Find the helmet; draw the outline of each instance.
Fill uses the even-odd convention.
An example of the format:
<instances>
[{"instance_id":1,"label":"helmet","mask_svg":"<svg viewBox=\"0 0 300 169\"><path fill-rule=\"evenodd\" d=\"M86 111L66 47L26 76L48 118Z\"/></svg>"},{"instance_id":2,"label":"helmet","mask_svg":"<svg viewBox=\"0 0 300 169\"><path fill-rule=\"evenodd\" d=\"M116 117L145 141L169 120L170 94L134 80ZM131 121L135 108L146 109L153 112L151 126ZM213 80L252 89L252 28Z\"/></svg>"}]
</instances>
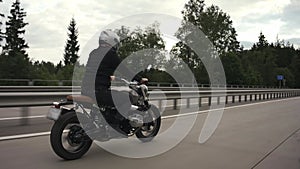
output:
<instances>
[{"instance_id":1,"label":"helmet","mask_svg":"<svg viewBox=\"0 0 300 169\"><path fill-rule=\"evenodd\" d=\"M99 39L99 44L105 43L110 45L114 47L117 47L120 42L120 39L118 35L114 32L110 30L105 30L101 32Z\"/></svg>"}]
</instances>

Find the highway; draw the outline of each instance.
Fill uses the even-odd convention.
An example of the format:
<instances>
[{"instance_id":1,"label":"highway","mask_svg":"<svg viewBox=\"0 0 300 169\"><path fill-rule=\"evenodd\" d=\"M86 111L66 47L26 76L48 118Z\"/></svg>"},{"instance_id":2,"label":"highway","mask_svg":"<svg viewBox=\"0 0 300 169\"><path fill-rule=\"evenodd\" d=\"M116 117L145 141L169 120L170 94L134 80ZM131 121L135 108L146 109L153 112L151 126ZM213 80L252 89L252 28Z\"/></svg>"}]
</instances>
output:
<instances>
[{"instance_id":1,"label":"highway","mask_svg":"<svg viewBox=\"0 0 300 169\"><path fill-rule=\"evenodd\" d=\"M204 144L198 144L199 133L207 116L207 111L202 111L198 116L194 127L184 140L171 150L155 157L140 159L123 158L112 154L95 145L90 150L82 159L71 161L63 161L54 154L50 147L48 135L36 137L0 141L1 155L0 153L1 169L8 169L16 168L29 169L37 169L41 168L45 169L56 168L70 169L79 168L89 169L96 168L119 169L141 168L146 169L150 168L175 169L180 169L184 168L193 169L244 169L248 168L263 169L279 169L283 168L294 169L300 169L300 97L243 104L229 105L225 110L221 122L213 136ZM162 133L173 123L175 118L164 118L162 122ZM136 140L133 138L127 140L128 142ZM163 140L155 139L155 143ZM0 131L3 132L2 126Z\"/></svg>"},{"instance_id":2,"label":"highway","mask_svg":"<svg viewBox=\"0 0 300 169\"><path fill-rule=\"evenodd\" d=\"M12 108L0 108L0 127L2 131L0 133L0 140L2 140L3 136L7 136L25 134L45 132L48 132L51 128L53 122L45 118L46 113L47 113L50 106L40 106L36 107L30 107L29 112L27 117L22 117L20 112L21 108L16 107ZM167 101L163 101L162 104L163 109L166 110L163 115L165 116L169 115L173 115L178 113L178 111L173 111L173 103L172 99ZM200 110L208 110L208 98L203 98L202 101L202 106ZM198 107L198 99L190 99L190 107ZM186 107L186 99L182 99L182 101L178 99L178 107ZM159 105L158 101L151 101L151 103L157 106ZM22 125L23 121L26 120L27 125ZM229 102L233 100L229 100Z\"/></svg>"}]
</instances>

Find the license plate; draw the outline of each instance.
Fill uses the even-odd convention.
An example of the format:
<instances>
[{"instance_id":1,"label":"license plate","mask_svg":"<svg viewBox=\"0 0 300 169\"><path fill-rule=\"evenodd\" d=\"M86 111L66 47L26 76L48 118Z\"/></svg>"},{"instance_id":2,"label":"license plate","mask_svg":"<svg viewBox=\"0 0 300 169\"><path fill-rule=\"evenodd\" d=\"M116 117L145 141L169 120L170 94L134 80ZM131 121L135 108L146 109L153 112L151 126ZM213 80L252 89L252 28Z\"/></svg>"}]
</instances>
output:
<instances>
[{"instance_id":1,"label":"license plate","mask_svg":"<svg viewBox=\"0 0 300 169\"><path fill-rule=\"evenodd\" d=\"M51 120L55 120L56 121L59 117L61 113L61 109L56 109L58 108L51 107L48 112L47 117L47 118Z\"/></svg>"}]
</instances>

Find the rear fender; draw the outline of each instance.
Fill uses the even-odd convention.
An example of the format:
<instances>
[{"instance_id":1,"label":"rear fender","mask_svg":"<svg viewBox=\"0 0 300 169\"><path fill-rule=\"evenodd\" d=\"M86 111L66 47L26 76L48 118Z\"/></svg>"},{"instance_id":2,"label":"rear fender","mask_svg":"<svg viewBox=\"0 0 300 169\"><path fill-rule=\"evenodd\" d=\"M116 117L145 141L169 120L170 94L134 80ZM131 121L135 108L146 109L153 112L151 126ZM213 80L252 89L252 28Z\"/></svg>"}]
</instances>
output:
<instances>
[{"instance_id":1,"label":"rear fender","mask_svg":"<svg viewBox=\"0 0 300 169\"><path fill-rule=\"evenodd\" d=\"M75 114L75 106L74 106L72 101L63 101L65 100L58 102L53 102L53 106L50 108L46 117L51 120L57 121L60 117L69 112L74 112Z\"/></svg>"}]
</instances>

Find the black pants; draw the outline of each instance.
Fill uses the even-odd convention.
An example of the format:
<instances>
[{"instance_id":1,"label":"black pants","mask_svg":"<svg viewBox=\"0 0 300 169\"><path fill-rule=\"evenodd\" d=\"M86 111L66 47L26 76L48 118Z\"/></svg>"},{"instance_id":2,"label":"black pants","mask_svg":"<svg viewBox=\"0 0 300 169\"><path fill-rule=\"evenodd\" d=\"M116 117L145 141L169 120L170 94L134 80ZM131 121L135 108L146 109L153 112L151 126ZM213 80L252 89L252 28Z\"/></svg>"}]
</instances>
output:
<instances>
[{"instance_id":1,"label":"black pants","mask_svg":"<svg viewBox=\"0 0 300 169\"><path fill-rule=\"evenodd\" d=\"M107 87L102 87L104 88L99 88L95 91L96 99L99 107L100 106L106 106L115 107L119 113L125 117L127 117L127 115L130 109L131 105L131 104L128 93L121 92L113 90L109 90L111 89Z\"/></svg>"},{"instance_id":2,"label":"black pants","mask_svg":"<svg viewBox=\"0 0 300 169\"><path fill-rule=\"evenodd\" d=\"M96 93L96 99L99 107L100 106L108 106L116 108L118 110L109 110L105 113L104 117L109 124L117 131L121 134L126 136L128 134L131 127L129 125L126 119L128 118L128 113L130 110L131 103L130 102L128 93L127 93L111 90L108 88L101 88L101 90L96 90L95 95ZM121 128L119 127L122 126Z\"/></svg>"}]
</instances>

